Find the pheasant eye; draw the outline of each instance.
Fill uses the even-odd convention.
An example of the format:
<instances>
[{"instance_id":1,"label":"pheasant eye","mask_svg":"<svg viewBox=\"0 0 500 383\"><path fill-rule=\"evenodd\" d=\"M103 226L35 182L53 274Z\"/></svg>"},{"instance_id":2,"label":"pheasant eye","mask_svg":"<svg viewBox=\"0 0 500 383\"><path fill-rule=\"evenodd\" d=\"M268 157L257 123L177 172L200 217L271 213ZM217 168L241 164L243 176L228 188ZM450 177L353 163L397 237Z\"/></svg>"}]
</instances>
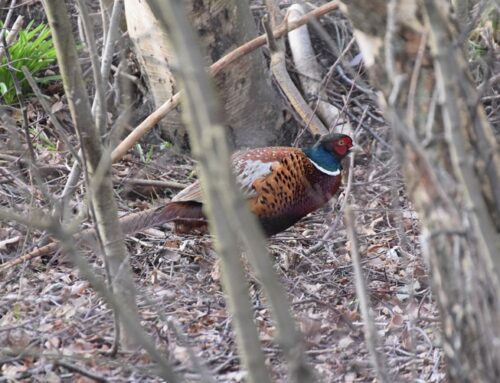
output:
<instances>
[{"instance_id":1,"label":"pheasant eye","mask_svg":"<svg viewBox=\"0 0 500 383\"><path fill-rule=\"evenodd\" d=\"M340 140L337 142L337 146L344 146L345 145L345 141L344 140Z\"/></svg>"}]
</instances>

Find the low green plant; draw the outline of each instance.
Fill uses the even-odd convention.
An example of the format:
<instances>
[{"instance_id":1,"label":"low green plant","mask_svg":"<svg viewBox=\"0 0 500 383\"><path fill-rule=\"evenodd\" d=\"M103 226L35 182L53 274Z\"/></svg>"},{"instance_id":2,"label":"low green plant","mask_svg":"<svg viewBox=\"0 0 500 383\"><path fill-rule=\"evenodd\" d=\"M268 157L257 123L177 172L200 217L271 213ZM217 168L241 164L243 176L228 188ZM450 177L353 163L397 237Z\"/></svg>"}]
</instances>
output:
<instances>
[{"instance_id":1,"label":"low green plant","mask_svg":"<svg viewBox=\"0 0 500 383\"><path fill-rule=\"evenodd\" d=\"M166 141L162 141L160 145L160 150L166 150L171 149L173 148L173 144L169 141L165 140Z\"/></svg>"},{"instance_id":2,"label":"low green plant","mask_svg":"<svg viewBox=\"0 0 500 383\"><path fill-rule=\"evenodd\" d=\"M5 53L0 61L0 93L4 103L9 104L16 103L17 99L13 76L15 75L20 85L22 92L30 93L30 89L29 85L23 74L21 68L25 66L38 83L43 83L60 77L52 76L37 78L38 74L54 62L56 58L56 52L53 41L50 34L50 30L46 24L42 23L33 28L33 22L30 22L27 27L20 31L17 40L9 47L10 65L9 69L7 57ZM0 22L0 29L2 24Z\"/></svg>"},{"instance_id":3,"label":"low green plant","mask_svg":"<svg viewBox=\"0 0 500 383\"><path fill-rule=\"evenodd\" d=\"M494 50L494 45L500 43L500 11L492 4L483 10L479 18L477 19L475 27L470 32L468 41L469 43L469 57L472 59L477 59L486 56L493 47Z\"/></svg>"},{"instance_id":4,"label":"low green plant","mask_svg":"<svg viewBox=\"0 0 500 383\"><path fill-rule=\"evenodd\" d=\"M36 138L37 139L34 141L35 147L41 151L49 150L48 151L56 152L57 150L57 145L54 141L49 138L43 129L31 128L29 128L32 137Z\"/></svg>"},{"instance_id":5,"label":"low green plant","mask_svg":"<svg viewBox=\"0 0 500 383\"><path fill-rule=\"evenodd\" d=\"M150 146L147 152L145 152L143 148L140 144L136 144L135 147L136 151L138 154L140 158L143 163L151 163L151 162L153 158L154 150L154 146Z\"/></svg>"}]
</instances>

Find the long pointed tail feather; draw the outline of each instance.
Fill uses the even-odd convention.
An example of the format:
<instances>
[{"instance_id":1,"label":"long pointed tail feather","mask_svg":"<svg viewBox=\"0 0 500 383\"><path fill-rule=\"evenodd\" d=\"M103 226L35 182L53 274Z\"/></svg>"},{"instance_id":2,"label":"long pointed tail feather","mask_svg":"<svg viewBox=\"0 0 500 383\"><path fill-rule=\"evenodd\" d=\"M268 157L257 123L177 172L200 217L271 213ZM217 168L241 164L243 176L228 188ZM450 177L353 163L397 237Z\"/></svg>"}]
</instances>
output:
<instances>
[{"instance_id":1,"label":"long pointed tail feather","mask_svg":"<svg viewBox=\"0 0 500 383\"><path fill-rule=\"evenodd\" d=\"M150 209L137 213L133 213L123 217L120 220L124 234L132 234L150 227L159 226L166 223L172 222L176 225L184 225L188 230L190 225L195 229L202 225L206 225L206 219L202 211L202 204L192 201L171 202L164 206Z\"/></svg>"}]
</instances>

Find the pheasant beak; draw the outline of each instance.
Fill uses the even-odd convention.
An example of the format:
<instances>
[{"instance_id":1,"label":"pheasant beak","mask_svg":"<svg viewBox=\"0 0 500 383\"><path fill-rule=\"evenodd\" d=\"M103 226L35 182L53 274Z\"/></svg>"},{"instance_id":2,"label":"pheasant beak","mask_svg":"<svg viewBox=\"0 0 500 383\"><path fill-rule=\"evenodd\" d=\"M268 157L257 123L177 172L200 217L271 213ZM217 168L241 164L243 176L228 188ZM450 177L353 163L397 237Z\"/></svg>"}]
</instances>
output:
<instances>
[{"instance_id":1,"label":"pheasant beak","mask_svg":"<svg viewBox=\"0 0 500 383\"><path fill-rule=\"evenodd\" d=\"M363 154L364 152L363 148L361 146L354 143L349 149L349 153L353 153L351 154L356 155Z\"/></svg>"}]
</instances>

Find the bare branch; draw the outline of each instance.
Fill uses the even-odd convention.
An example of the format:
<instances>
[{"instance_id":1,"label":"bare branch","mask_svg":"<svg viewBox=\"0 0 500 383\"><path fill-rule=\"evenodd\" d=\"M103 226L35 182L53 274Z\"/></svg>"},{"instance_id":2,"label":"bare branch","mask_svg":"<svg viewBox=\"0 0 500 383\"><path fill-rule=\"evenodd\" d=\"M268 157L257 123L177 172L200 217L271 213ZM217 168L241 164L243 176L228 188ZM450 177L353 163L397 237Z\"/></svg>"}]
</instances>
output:
<instances>
[{"instance_id":1,"label":"bare branch","mask_svg":"<svg viewBox=\"0 0 500 383\"><path fill-rule=\"evenodd\" d=\"M377 347L379 343L373 317L370 311L370 303L367 286L364 277L360 259L358 239L355 227L355 220L353 212L351 208L347 206L345 214L345 221L349 239L351 243L351 255L353 267L355 275L356 289L365 330L365 341L372 360L373 365L379 382L386 382L390 381L386 371L384 354L377 351Z\"/></svg>"}]
</instances>

